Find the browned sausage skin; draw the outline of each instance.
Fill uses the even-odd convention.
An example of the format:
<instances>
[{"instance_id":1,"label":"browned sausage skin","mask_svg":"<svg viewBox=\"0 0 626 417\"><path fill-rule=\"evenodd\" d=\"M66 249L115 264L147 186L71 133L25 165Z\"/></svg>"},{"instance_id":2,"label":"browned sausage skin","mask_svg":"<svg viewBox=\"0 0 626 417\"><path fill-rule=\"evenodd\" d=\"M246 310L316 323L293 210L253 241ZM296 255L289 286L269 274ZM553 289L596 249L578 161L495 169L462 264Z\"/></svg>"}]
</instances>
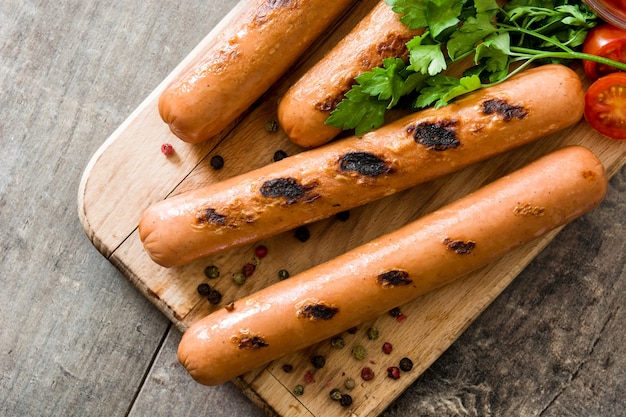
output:
<instances>
[{"instance_id":1,"label":"browned sausage skin","mask_svg":"<svg viewBox=\"0 0 626 417\"><path fill-rule=\"evenodd\" d=\"M399 21L399 17L384 1L380 1L365 18L322 59L304 74L287 92L281 99L278 109L278 118L281 126L293 143L306 148L316 147L328 142L340 133L341 129L324 124L326 120L353 84L356 77L365 72L382 65L383 59L391 57L398 57L408 60L408 53L406 43L424 30L411 30Z\"/></svg>"},{"instance_id":2,"label":"browned sausage skin","mask_svg":"<svg viewBox=\"0 0 626 417\"><path fill-rule=\"evenodd\" d=\"M279 78L312 43L355 0L334 0L330 2L322 0L250 0L236 20L224 30L211 46L176 79L167 88L159 98L158 107L161 117L175 135L186 142L197 143L204 141L217 134L233 122Z\"/></svg>"},{"instance_id":3,"label":"browned sausage skin","mask_svg":"<svg viewBox=\"0 0 626 417\"><path fill-rule=\"evenodd\" d=\"M212 254L256 241L335 214L397 192L530 142L578 122L582 116L584 101L581 81L577 74L565 66L547 65L523 73L504 83L477 92L444 108L426 110L407 117L360 137L348 138L304 152L242 175L158 202L144 212L139 224L140 237L149 256L160 265L168 267L180 265Z\"/></svg>"},{"instance_id":4,"label":"browned sausage skin","mask_svg":"<svg viewBox=\"0 0 626 417\"><path fill-rule=\"evenodd\" d=\"M603 165L593 153L583 147L573 146L555 151L459 200L401 228L326 262L235 302L234 309L220 309L200 320L185 332L178 349L179 360L197 382L209 385L219 384L286 354L296 351L333 336L460 277L499 258L510 251L566 223L596 207L603 200L607 186L607 179Z\"/></svg>"}]
</instances>

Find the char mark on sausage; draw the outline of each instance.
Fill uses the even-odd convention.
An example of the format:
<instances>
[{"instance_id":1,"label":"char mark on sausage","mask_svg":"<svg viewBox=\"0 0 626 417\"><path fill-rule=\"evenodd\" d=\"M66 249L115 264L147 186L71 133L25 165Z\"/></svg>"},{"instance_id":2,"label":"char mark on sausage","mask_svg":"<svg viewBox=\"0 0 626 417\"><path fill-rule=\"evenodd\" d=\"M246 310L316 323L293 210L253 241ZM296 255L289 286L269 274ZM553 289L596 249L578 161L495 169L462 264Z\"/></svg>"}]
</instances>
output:
<instances>
[{"instance_id":1,"label":"char mark on sausage","mask_svg":"<svg viewBox=\"0 0 626 417\"><path fill-rule=\"evenodd\" d=\"M196 216L196 223L200 226L208 224L216 224L221 226L225 225L226 221L226 215L219 213L213 208L208 207L201 210Z\"/></svg>"},{"instance_id":2,"label":"char mark on sausage","mask_svg":"<svg viewBox=\"0 0 626 417\"><path fill-rule=\"evenodd\" d=\"M384 288L393 288L391 287L410 285L413 281L409 277L408 272L400 270L392 270L378 275L376 282Z\"/></svg>"},{"instance_id":3,"label":"char mark on sausage","mask_svg":"<svg viewBox=\"0 0 626 417\"><path fill-rule=\"evenodd\" d=\"M453 251L457 254L463 255L470 254L477 244L473 241L451 240L453 239L446 238L443 243L446 244L447 248Z\"/></svg>"},{"instance_id":4,"label":"char mark on sausage","mask_svg":"<svg viewBox=\"0 0 626 417\"><path fill-rule=\"evenodd\" d=\"M268 198L285 198L288 204L292 204L299 200L306 198L306 202L312 201L318 198L320 195L312 195L307 197L308 191L310 191L315 186L306 187L299 183L295 178L288 177L286 178L280 178L269 180L264 182L260 189L261 196Z\"/></svg>"},{"instance_id":5,"label":"char mark on sausage","mask_svg":"<svg viewBox=\"0 0 626 417\"><path fill-rule=\"evenodd\" d=\"M351 152L344 155L340 158L339 167L342 172L346 172L353 171L365 176L372 177L376 177L384 174L388 174L392 172L392 170L384 160L373 154L368 152Z\"/></svg>"},{"instance_id":6,"label":"char mark on sausage","mask_svg":"<svg viewBox=\"0 0 626 417\"><path fill-rule=\"evenodd\" d=\"M237 345L239 349L248 349L257 350L261 348L269 346L265 341L263 337L259 336L248 336L242 337L237 339Z\"/></svg>"},{"instance_id":7,"label":"char mark on sausage","mask_svg":"<svg viewBox=\"0 0 626 417\"><path fill-rule=\"evenodd\" d=\"M302 308L298 310L298 317L308 319L313 321L322 320L329 320L333 318L337 313L340 310L336 307L329 306L322 303L315 303L313 304L305 304Z\"/></svg>"},{"instance_id":8,"label":"char mark on sausage","mask_svg":"<svg viewBox=\"0 0 626 417\"><path fill-rule=\"evenodd\" d=\"M511 105L504 100L500 99L489 99L482 103L482 108L484 113L489 115L495 113L501 116L504 121L509 121L515 118L520 120L524 119L527 115L527 111L521 106L517 106Z\"/></svg>"},{"instance_id":9,"label":"char mark on sausage","mask_svg":"<svg viewBox=\"0 0 626 417\"><path fill-rule=\"evenodd\" d=\"M444 120L439 122L423 122L415 126L412 126L408 129L409 133L413 133L413 135L415 142L433 150L440 151L456 148L461 145L457 135L457 126L458 122L455 120Z\"/></svg>"}]
</instances>

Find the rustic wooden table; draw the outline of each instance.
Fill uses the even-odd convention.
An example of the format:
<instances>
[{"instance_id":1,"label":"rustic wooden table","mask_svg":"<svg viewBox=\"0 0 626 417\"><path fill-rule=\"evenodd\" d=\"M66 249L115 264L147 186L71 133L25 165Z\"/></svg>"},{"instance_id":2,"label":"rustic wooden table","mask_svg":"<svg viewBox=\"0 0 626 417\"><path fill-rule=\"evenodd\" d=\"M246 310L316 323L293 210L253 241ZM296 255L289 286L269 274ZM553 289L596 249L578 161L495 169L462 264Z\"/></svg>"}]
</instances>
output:
<instances>
[{"instance_id":1,"label":"rustic wooden table","mask_svg":"<svg viewBox=\"0 0 626 417\"><path fill-rule=\"evenodd\" d=\"M266 413L231 384L208 388L194 383L177 363L175 352L181 333L92 246L78 221L76 200L80 177L89 159L111 133L238 1L213 2L137 1L126 2L74 0L62 2L4 0L0 6L0 71L1 99L0 142L3 156L0 165L0 320L0 416L144 416L262 416ZM607 198L601 206L568 226L440 358L382 414L386 416L508 415L626 416L626 308L626 167L613 177Z\"/></svg>"}]
</instances>

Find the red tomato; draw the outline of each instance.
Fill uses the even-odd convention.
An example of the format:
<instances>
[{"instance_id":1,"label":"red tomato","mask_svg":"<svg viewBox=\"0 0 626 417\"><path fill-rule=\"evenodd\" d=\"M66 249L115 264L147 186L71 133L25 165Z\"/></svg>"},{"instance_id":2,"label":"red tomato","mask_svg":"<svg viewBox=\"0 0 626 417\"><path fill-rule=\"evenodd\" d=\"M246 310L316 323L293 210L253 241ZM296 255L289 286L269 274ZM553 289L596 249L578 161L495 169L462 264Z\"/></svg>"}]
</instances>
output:
<instances>
[{"instance_id":1,"label":"red tomato","mask_svg":"<svg viewBox=\"0 0 626 417\"><path fill-rule=\"evenodd\" d=\"M615 61L626 62L626 31L609 24L603 23L590 30L583 45L582 52L590 54L605 57ZM618 70L613 67L584 60L583 64L586 75L591 81Z\"/></svg>"},{"instance_id":2,"label":"red tomato","mask_svg":"<svg viewBox=\"0 0 626 417\"><path fill-rule=\"evenodd\" d=\"M615 139L626 139L626 72L615 72L600 78L591 84L585 95L585 107L584 114L586 119L594 129L603 135Z\"/></svg>"}]
</instances>

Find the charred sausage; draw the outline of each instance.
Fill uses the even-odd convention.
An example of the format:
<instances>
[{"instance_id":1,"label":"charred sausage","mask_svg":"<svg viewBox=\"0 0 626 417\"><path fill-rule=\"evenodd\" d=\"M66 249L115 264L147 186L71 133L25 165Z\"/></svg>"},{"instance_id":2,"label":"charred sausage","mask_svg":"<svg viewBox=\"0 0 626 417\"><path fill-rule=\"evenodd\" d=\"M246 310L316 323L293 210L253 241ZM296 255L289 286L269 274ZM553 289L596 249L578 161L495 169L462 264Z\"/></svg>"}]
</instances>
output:
<instances>
[{"instance_id":1,"label":"charred sausage","mask_svg":"<svg viewBox=\"0 0 626 417\"><path fill-rule=\"evenodd\" d=\"M583 115L584 97L580 77L566 66L548 65L526 71L506 82L477 92L446 107L426 110L406 117L360 137L346 138L293 156L241 175L157 202L144 212L139 223L140 237L149 256L160 265L168 267L180 265L212 254L256 241L367 203L443 175L532 141L578 122Z\"/></svg>"},{"instance_id":2,"label":"charred sausage","mask_svg":"<svg viewBox=\"0 0 626 417\"><path fill-rule=\"evenodd\" d=\"M412 30L399 21L399 16L384 1L380 1L364 19L321 60L304 74L287 92L281 99L278 109L278 119L281 126L293 143L306 148L313 148L328 142L340 133L341 129L325 124L327 118L354 83L357 76L374 68L382 65L383 59L393 57L408 59L406 43L416 35L420 34L422 30Z\"/></svg>"},{"instance_id":3,"label":"charred sausage","mask_svg":"<svg viewBox=\"0 0 626 417\"><path fill-rule=\"evenodd\" d=\"M167 88L159 98L158 107L161 117L175 135L186 142L197 143L204 141L217 134L233 122L279 78L328 26L351 4L354 0L334 0L330 2L321 0L250 0L239 17L223 31L211 46L176 79Z\"/></svg>"},{"instance_id":4,"label":"charred sausage","mask_svg":"<svg viewBox=\"0 0 626 417\"><path fill-rule=\"evenodd\" d=\"M194 324L185 332L178 348L179 361L196 381L209 385L219 384L286 354L302 349L376 317L425 293L443 285L495 260L512 250L577 217L597 206L603 200L607 186L607 179L603 165L593 153L581 146L571 146L551 153L455 202L401 228L326 262L235 302L234 309L217 310Z\"/></svg>"}]
</instances>

